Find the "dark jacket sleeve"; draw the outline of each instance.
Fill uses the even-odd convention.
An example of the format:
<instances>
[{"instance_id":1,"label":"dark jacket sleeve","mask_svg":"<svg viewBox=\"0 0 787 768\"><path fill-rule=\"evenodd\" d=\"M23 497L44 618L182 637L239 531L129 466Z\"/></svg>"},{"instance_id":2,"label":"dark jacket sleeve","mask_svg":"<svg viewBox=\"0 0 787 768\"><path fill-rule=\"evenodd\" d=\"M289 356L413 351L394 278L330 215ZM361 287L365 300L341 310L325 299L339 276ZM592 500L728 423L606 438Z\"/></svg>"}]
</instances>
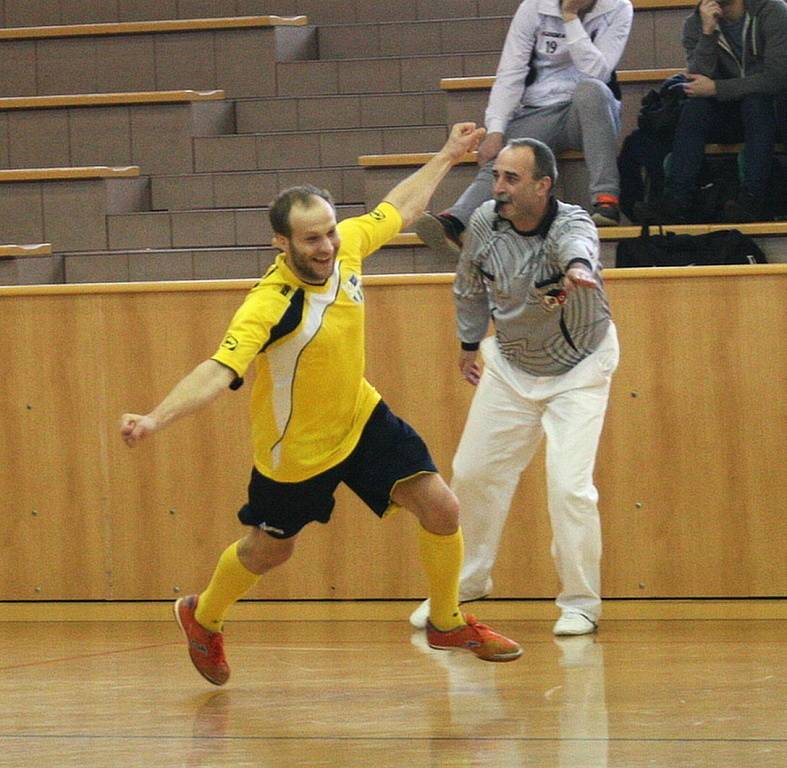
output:
<instances>
[{"instance_id":1,"label":"dark jacket sleeve","mask_svg":"<svg viewBox=\"0 0 787 768\"><path fill-rule=\"evenodd\" d=\"M703 33L699 15L696 11L687 18L684 24L682 43L686 53L688 72L705 75L710 78L715 78L720 50L717 41L717 32L707 35Z\"/></svg>"},{"instance_id":2,"label":"dark jacket sleeve","mask_svg":"<svg viewBox=\"0 0 787 768\"><path fill-rule=\"evenodd\" d=\"M738 100L748 95L757 93L770 94L778 94L787 89L787 3L783 2L767 3L757 16L756 23L764 33L764 65L759 72L747 76L716 81L717 98L722 101Z\"/></svg>"}]
</instances>

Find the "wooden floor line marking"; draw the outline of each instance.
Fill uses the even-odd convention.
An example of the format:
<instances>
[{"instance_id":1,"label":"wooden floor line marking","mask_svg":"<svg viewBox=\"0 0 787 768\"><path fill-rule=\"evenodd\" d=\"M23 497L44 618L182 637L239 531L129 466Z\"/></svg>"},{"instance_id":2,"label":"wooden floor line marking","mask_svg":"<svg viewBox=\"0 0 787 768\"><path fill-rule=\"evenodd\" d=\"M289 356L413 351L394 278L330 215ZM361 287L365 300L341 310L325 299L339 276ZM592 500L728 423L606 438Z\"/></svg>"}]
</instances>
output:
<instances>
[{"instance_id":1,"label":"wooden floor line marking","mask_svg":"<svg viewBox=\"0 0 787 768\"><path fill-rule=\"evenodd\" d=\"M301 735L293 736L271 735L214 736L149 734L145 735L49 734L9 734L0 732L0 739L43 739L48 740L65 739L147 741L163 740L170 741L333 741L352 742L356 741L405 742L494 742L617 743L696 743L709 744L744 743L748 744L769 743L779 744L787 743L787 739L754 737L750 738L674 738L600 737L570 737L558 738L554 737L500 736L373 736L315 736Z\"/></svg>"},{"instance_id":2,"label":"wooden floor line marking","mask_svg":"<svg viewBox=\"0 0 787 768\"><path fill-rule=\"evenodd\" d=\"M169 646L179 645L182 643L171 642L158 644L91 653L67 657L54 658L8 666L0 666L0 672L47 665L72 661L77 661L90 658L103 657L146 650L161 648Z\"/></svg>"}]
</instances>

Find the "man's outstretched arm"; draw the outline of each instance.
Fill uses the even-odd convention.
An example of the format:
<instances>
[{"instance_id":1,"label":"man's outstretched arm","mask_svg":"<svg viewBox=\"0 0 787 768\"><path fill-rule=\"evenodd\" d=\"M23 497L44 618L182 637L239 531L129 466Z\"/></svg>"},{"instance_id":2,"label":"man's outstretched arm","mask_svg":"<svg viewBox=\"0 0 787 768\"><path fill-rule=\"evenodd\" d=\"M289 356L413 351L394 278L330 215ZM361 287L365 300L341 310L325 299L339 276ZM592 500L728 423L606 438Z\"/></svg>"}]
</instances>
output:
<instances>
[{"instance_id":1,"label":"man's outstretched arm","mask_svg":"<svg viewBox=\"0 0 787 768\"><path fill-rule=\"evenodd\" d=\"M384 199L398 209L403 221L403 227L408 226L424 213L435 190L451 168L463 158L466 153L474 151L483 137L485 129L476 127L476 123L459 123L454 125L447 141L438 153L417 171L406 178L387 194Z\"/></svg>"},{"instance_id":2,"label":"man's outstretched arm","mask_svg":"<svg viewBox=\"0 0 787 768\"><path fill-rule=\"evenodd\" d=\"M201 408L227 389L236 376L231 369L212 359L208 359L196 366L193 370L177 383L161 403L148 414L125 413L121 418L121 438L131 447L135 446L139 441L159 430L178 418Z\"/></svg>"}]
</instances>

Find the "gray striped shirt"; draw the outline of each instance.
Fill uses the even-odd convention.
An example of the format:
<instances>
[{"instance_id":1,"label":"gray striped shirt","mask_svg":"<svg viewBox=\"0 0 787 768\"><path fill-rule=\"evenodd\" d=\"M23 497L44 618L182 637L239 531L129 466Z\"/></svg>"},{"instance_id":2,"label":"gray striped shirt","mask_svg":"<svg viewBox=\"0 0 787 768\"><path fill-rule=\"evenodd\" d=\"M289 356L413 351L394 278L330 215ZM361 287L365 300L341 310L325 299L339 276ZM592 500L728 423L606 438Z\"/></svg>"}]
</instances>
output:
<instances>
[{"instance_id":1,"label":"gray striped shirt","mask_svg":"<svg viewBox=\"0 0 787 768\"><path fill-rule=\"evenodd\" d=\"M596 228L586 211L579 207L553 200L542 224L534 232L520 233L507 221L496 216L494 200L480 205L470 220L458 265L454 287L459 339L466 344L480 342L486 334L491 316L494 323L497 342L504 357L512 364L535 376L552 376L567 372L595 350L605 335L610 322L610 311L600 272L599 242ZM589 265L598 284L597 289L579 288L567 295L563 292L563 276L570 263L579 259Z\"/></svg>"}]
</instances>

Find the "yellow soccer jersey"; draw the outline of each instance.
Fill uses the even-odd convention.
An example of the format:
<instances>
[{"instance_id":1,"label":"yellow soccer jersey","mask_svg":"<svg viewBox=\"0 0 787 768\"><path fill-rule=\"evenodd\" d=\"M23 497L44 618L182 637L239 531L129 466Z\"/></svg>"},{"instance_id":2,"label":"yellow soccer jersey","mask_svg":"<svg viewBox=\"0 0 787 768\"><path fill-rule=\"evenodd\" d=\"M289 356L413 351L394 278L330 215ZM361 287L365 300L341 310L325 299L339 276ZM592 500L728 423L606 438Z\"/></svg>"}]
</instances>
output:
<instances>
[{"instance_id":1,"label":"yellow soccer jersey","mask_svg":"<svg viewBox=\"0 0 787 768\"><path fill-rule=\"evenodd\" d=\"M288 267L281 253L259 283L252 289L236 313L213 359L231 368L241 379L252 361L257 365L251 404L252 432L255 465L262 474L281 482L299 482L322 472L343 461L352 450L381 395L364 379L365 361L364 336L364 298L361 282L361 261L390 240L401 229L401 215L391 204L383 203L370 213L340 222L337 228L341 242L332 276L322 286L303 283Z\"/></svg>"}]
</instances>

